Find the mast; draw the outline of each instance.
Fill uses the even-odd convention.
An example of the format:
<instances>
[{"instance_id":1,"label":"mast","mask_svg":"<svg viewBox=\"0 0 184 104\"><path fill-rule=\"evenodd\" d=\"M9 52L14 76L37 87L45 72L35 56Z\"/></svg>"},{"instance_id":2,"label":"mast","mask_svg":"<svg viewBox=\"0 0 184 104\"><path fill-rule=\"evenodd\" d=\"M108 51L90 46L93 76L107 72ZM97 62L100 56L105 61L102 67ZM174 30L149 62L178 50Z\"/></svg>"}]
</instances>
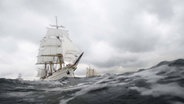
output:
<instances>
[{"instance_id":1,"label":"mast","mask_svg":"<svg viewBox=\"0 0 184 104\"><path fill-rule=\"evenodd\" d=\"M55 23L56 21L56 25L49 25L52 27L56 27L56 29L63 28L65 27L61 25L60 26L58 25L57 16L55 16L55 21L56 19Z\"/></svg>"},{"instance_id":2,"label":"mast","mask_svg":"<svg viewBox=\"0 0 184 104\"><path fill-rule=\"evenodd\" d=\"M50 72L51 76L53 72L53 66L52 68L53 64L52 61L49 62L50 66Z\"/></svg>"},{"instance_id":3,"label":"mast","mask_svg":"<svg viewBox=\"0 0 184 104\"><path fill-rule=\"evenodd\" d=\"M47 68L47 63L44 64L44 69L45 73L44 78L48 77L47 76L47 71L48 73Z\"/></svg>"},{"instance_id":4,"label":"mast","mask_svg":"<svg viewBox=\"0 0 184 104\"><path fill-rule=\"evenodd\" d=\"M59 66L60 66L59 70L62 70L62 65L64 62L63 57L63 53L62 55L63 51L61 54L57 54L57 58L59 59ZM56 21L56 25L52 25L52 27L56 27L57 31L59 28L64 28L61 24L61 26L58 25L57 16L55 16L55 21L56 19L55 23ZM61 43L62 43L62 41L59 37L58 35L57 38ZM61 44L61 48L62 46L63 44Z\"/></svg>"},{"instance_id":5,"label":"mast","mask_svg":"<svg viewBox=\"0 0 184 104\"><path fill-rule=\"evenodd\" d=\"M72 40L69 37L68 31L61 25L58 25L58 24L57 15L55 18L55 25L50 25L51 27L47 29L47 33L46 34L41 41L38 55L37 60L37 64L41 64L45 67L41 69L43 70L40 74L45 76L45 78L47 77L58 70L62 70L64 66L75 71L76 68L78 63L80 60L83 54L83 51L81 54L81 50L73 44ZM59 66L59 68L56 67ZM45 73L47 74L44 74Z\"/></svg>"},{"instance_id":6,"label":"mast","mask_svg":"<svg viewBox=\"0 0 184 104\"><path fill-rule=\"evenodd\" d=\"M86 77L92 77L96 76L96 72L94 68L91 68L90 66L86 68Z\"/></svg>"},{"instance_id":7,"label":"mast","mask_svg":"<svg viewBox=\"0 0 184 104\"><path fill-rule=\"evenodd\" d=\"M60 70L62 70L62 64L64 63L63 59L63 55L62 54L58 54L59 64L60 66Z\"/></svg>"}]
</instances>

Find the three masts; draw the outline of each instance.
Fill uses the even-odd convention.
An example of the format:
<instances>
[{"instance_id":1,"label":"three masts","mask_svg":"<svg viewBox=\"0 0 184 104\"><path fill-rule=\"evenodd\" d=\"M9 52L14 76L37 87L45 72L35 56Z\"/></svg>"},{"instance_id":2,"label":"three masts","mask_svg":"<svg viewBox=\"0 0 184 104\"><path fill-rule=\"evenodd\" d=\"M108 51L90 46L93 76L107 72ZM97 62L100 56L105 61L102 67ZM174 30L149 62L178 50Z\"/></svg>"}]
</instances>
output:
<instances>
[{"instance_id":1,"label":"three masts","mask_svg":"<svg viewBox=\"0 0 184 104\"><path fill-rule=\"evenodd\" d=\"M73 77L74 75L74 71L76 70L78 63L80 60L83 54L83 52L81 52L79 48L76 47L70 39L69 36L68 31L62 26L58 26L57 23L57 18L56 21L56 25L52 25L52 27L50 28L48 28L46 35L41 41L38 55L37 60L37 64L44 66L44 67L39 70L38 76L42 79L55 80L59 79L63 77Z\"/></svg>"}]
</instances>

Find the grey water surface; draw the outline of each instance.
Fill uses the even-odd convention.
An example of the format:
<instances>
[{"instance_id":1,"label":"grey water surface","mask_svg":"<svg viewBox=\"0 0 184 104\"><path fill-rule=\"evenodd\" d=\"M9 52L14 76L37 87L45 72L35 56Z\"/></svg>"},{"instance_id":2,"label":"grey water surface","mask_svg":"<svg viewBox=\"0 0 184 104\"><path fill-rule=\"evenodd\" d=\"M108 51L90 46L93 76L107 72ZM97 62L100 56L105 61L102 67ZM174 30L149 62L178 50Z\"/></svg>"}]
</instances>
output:
<instances>
[{"instance_id":1,"label":"grey water surface","mask_svg":"<svg viewBox=\"0 0 184 104\"><path fill-rule=\"evenodd\" d=\"M155 66L148 69L142 69L136 72L125 73L121 74L106 74L102 76L95 77L89 78L64 78L57 81L31 81L11 79L7 79L1 78L0 81L0 104L184 104L184 60L182 59L171 61L164 61Z\"/></svg>"}]
</instances>

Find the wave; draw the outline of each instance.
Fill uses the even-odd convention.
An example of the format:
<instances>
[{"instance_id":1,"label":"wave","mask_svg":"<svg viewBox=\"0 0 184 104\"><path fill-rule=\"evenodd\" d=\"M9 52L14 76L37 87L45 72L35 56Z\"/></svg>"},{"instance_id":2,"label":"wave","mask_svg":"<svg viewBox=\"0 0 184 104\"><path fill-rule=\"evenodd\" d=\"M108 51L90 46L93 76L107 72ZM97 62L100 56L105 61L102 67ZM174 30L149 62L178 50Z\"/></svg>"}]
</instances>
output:
<instances>
[{"instance_id":1,"label":"wave","mask_svg":"<svg viewBox=\"0 0 184 104\"><path fill-rule=\"evenodd\" d=\"M181 60L177 61L168 62L164 62L156 66L152 67L148 69L142 69L136 72L127 73L119 74L108 74L101 76L89 78L63 78L57 81L32 81L12 79L8 79L0 78L0 104L60 104L141 104L184 104L184 67Z\"/></svg>"}]
</instances>

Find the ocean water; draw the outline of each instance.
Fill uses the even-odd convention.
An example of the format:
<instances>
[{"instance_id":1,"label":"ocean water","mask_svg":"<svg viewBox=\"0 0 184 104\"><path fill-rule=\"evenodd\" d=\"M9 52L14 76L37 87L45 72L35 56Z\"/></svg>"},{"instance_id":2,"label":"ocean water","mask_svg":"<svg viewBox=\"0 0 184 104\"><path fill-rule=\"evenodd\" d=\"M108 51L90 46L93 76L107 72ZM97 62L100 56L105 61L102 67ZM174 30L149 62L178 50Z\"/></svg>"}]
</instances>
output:
<instances>
[{"instance_id":1,"label":"ocean water","mask_svg":"<svg viewBox=\"0 0 184 104\"><path fill-rule=\"evenodd\" d=\"M0 104L184 104L184 64L182 65L176 64L172 65L169 63L166 64L158 64L158 65L148 69L143 69L139 71L135 72L119 74L106 74L102 76L87 78L64 78L57 81L31 81L11 79L6 79L0 78Z\"/></svg>"}]
</instances>

